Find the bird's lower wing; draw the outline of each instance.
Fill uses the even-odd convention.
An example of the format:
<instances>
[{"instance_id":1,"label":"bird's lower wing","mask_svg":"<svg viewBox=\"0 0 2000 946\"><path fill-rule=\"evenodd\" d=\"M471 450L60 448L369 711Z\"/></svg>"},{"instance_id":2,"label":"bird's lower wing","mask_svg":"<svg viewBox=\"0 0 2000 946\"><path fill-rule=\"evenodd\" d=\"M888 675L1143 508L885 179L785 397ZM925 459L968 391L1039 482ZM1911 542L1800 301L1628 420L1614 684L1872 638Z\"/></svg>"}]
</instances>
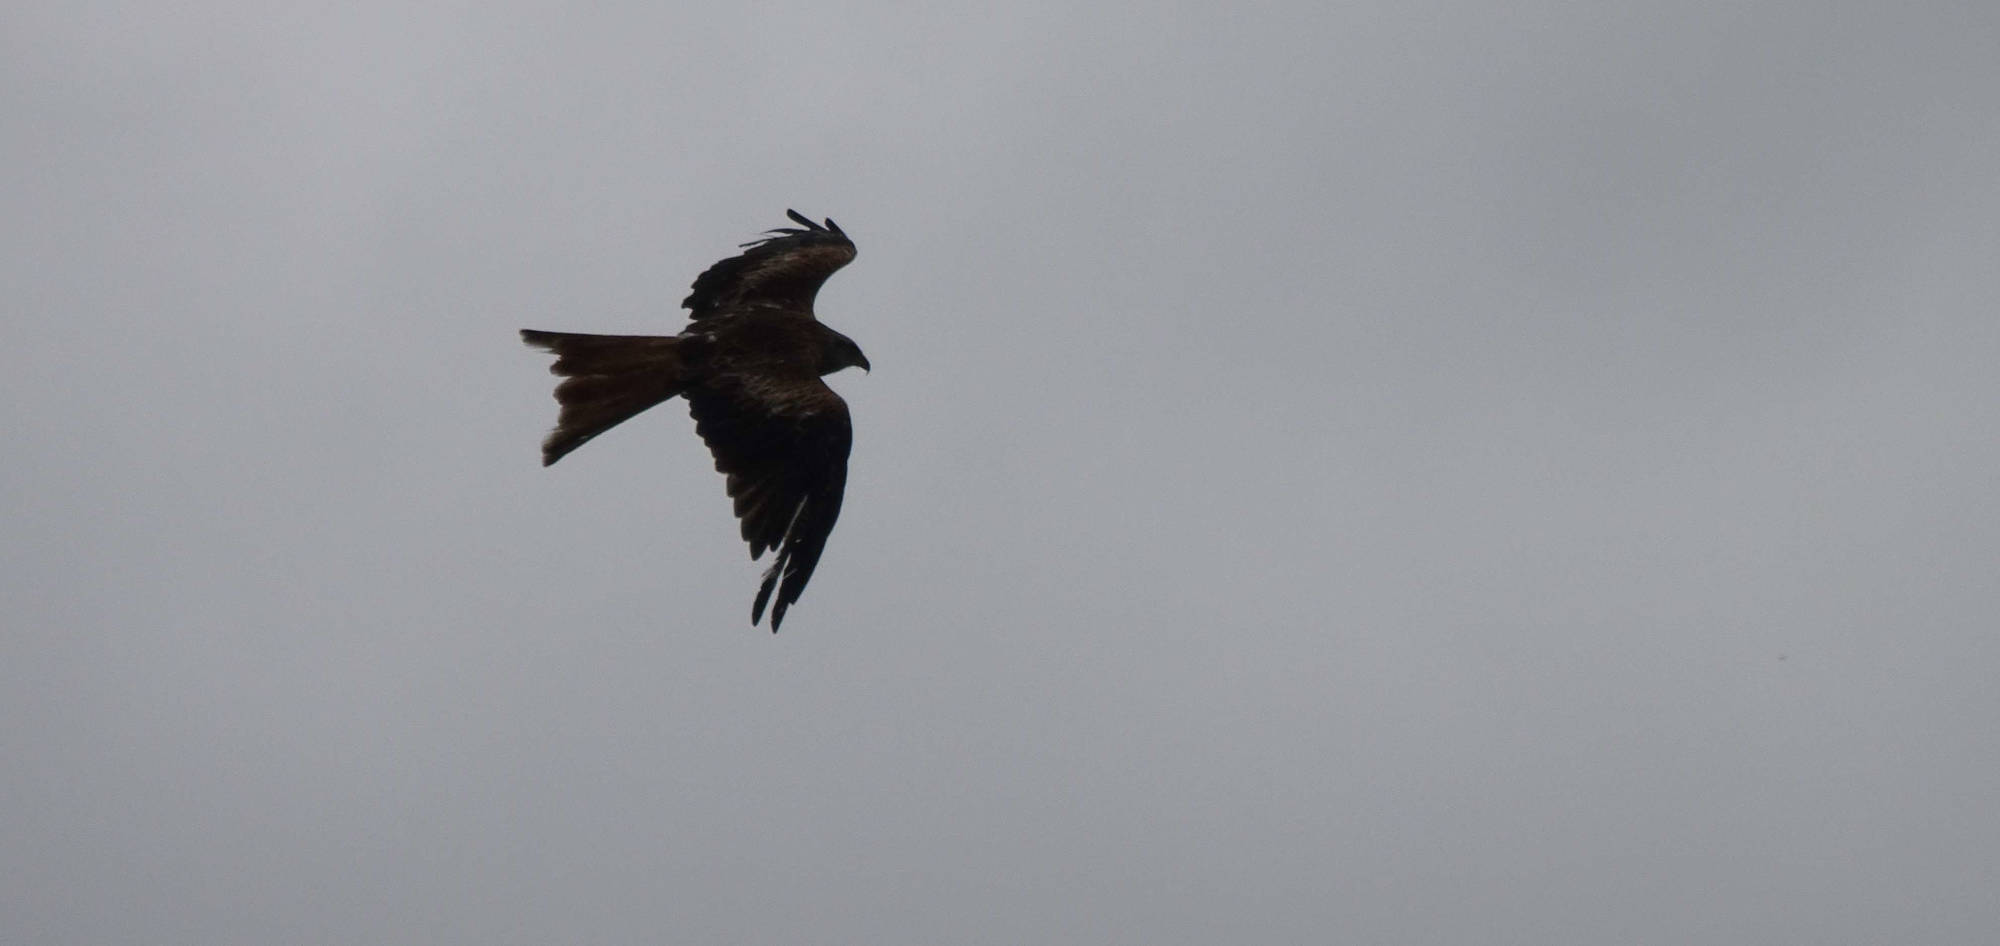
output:
<instances>
[{"instance_id":1,"label":"bird's lower wing","mask_svg":"<svg viewBox=\"0 0 2000 946\"><path fill-rule=\"evenodd\" d=\"M788 607L799 599L817 564L841 508L853 431L846 403L817 377L783 379L764 376L724 376L685 393L699 432L713 454L717 469L727 476L727 489L754 559L773 548L778 556L765 575L753 607L753 624L759 622L767 604L772 606L771 628L776 631Z\"/></svg>"}]
</instances>

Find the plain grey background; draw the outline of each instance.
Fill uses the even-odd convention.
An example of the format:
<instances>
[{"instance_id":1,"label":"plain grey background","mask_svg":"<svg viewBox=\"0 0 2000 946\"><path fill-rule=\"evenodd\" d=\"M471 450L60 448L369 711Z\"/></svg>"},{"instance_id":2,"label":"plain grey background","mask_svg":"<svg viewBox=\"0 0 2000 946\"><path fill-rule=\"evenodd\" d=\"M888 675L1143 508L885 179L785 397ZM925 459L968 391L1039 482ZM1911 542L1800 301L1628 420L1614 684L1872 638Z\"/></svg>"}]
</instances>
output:
<instances>
[{"instance_id":1,"label":"plain grey background","mask_svg":"<svg viewBox=\"0 0 2000 946\"><path fill-rule=\"evenodd\" d=\"M2000 440L2000 12L1971 3L816 4L227 4L16 3L0 15L5 341L1 346L0 941L23 944L684 943L1967 943L2000 940ZM678 403L629 423L549 471L536 464L553 382L516 328L673 333L688 282L793 207L842 222L861 254L820 296L822 318L861 341L877 370L834 377L857 421L846 512L809 592L776 637L747 624L756 578L709 460Z\"/></svg>"}]
</instances>

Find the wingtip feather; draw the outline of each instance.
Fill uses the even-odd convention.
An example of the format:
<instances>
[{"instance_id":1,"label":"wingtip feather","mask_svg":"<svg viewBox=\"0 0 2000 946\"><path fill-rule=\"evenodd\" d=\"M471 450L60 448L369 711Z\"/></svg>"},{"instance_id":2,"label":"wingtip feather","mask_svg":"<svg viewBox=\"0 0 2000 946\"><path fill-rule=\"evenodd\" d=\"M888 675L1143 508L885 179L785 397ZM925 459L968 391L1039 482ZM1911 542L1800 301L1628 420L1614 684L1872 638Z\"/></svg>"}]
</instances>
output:
<instances>
[{"instance_id":1,"label":"wingtip feather","mask_svg":"<svg viewBox=\"0 0 2000 946\"><path fill-rule=\"evenodd\" d=\"M753 602L753 628L760 622L771 595L775 588L782 563L780 562L766 570L758 593ZM775 634L783 610L782 603L773 616L772 629Z\"/></svg>"}]
</instances>

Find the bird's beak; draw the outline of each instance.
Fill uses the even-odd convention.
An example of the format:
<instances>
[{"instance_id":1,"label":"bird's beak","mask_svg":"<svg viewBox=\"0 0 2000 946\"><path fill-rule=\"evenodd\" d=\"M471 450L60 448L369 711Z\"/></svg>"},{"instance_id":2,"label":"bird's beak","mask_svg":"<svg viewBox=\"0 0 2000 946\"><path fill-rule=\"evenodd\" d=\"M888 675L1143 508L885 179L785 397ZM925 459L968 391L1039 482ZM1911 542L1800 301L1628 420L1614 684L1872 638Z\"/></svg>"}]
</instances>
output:
<instances>
[{"instance_id":1,"label":"bird's beak","mask_svg":"<svg viewBox=\"0 0 2000 946\"><path fill-rule=\"evenodd\" d=\"M863 369L865 373L872 373L869 363L865 355L860 355L859 367Z\"/></svg>"}]
</instances>

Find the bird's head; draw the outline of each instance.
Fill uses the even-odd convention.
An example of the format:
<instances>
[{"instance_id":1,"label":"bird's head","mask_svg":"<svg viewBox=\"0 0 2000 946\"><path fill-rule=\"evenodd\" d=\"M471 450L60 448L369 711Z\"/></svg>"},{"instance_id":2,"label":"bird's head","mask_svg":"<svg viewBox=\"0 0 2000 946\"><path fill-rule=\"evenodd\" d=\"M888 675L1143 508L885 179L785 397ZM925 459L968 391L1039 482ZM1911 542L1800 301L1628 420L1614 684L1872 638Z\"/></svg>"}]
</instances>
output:
<instances>
[{"instance_id":1,"label":"bird's head","mask_svg":"<svg viewBox=\"0 0 2000 946\"><path fill-rule=\"evenodd\" d=\"M822 376L836 372L847 367L858 367L866 371L870 371L870 363L865 355L853 340L837 332L822 326L825 343L822 347L821 354L820 372Z\"/></svg>"}]
</instances>

